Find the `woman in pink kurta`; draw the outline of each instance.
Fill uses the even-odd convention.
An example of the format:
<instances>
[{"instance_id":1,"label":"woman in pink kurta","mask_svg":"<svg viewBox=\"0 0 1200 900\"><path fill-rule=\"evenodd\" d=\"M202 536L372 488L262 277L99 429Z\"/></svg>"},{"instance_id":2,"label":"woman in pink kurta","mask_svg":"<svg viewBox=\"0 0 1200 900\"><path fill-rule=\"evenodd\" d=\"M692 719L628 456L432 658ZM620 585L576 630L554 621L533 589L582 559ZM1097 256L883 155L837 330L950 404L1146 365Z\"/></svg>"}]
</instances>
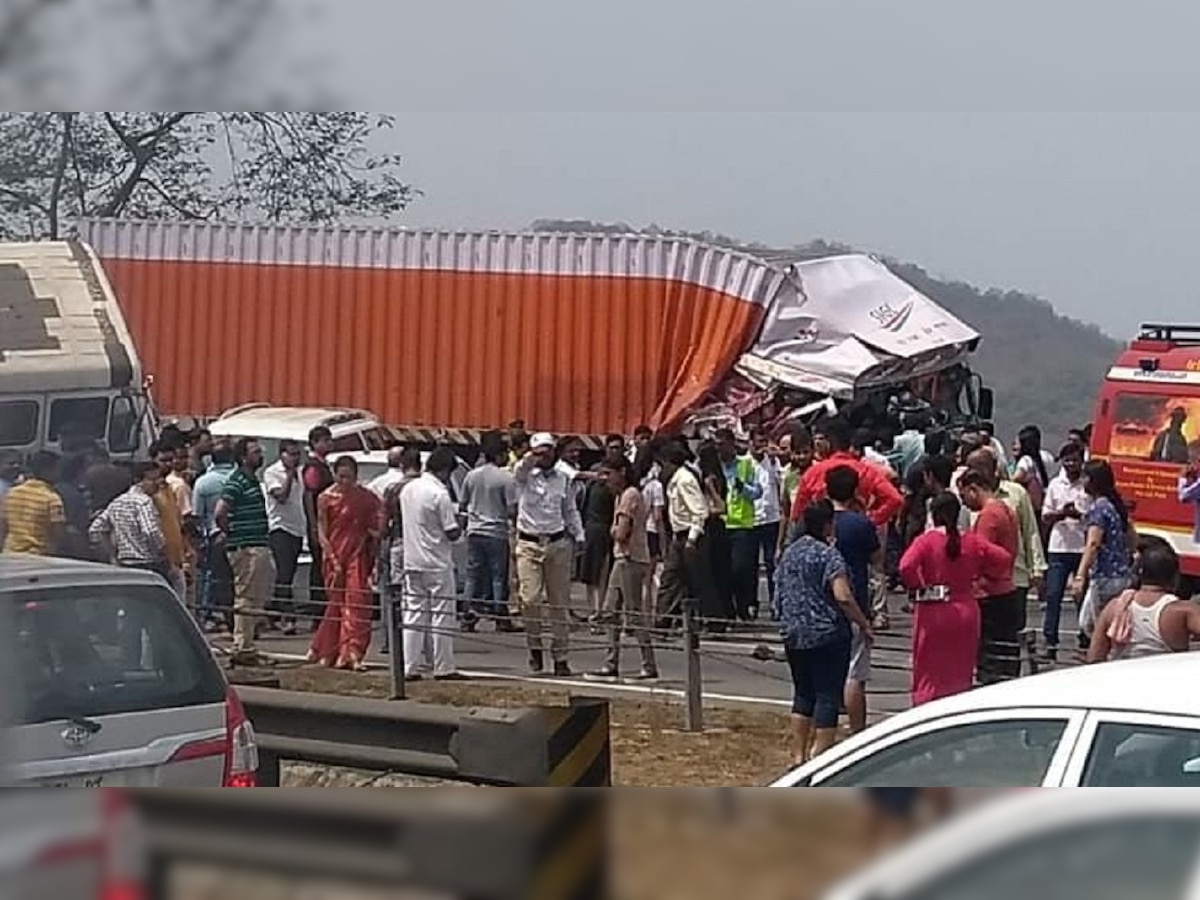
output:
<instances>
[{"instance_id":1,"label":"woman in pink kurta","mask_svg":"<svg viewBox=\"0 0 1200 900\"><path fill-rule=\"evenodd\" d=\"M917 705L968 690L972 687L980 637L980 608L976 598L975 583L979 578L1000 579L1011 571L1012 555L973 533L959 534L958 525L961 508L958 498L947 491L933 498L929 507L934 528L914 540L900 562L900 577L907 588L917 592L922 601L914 604L912 705Z\"/></svg>"}]
</instances>

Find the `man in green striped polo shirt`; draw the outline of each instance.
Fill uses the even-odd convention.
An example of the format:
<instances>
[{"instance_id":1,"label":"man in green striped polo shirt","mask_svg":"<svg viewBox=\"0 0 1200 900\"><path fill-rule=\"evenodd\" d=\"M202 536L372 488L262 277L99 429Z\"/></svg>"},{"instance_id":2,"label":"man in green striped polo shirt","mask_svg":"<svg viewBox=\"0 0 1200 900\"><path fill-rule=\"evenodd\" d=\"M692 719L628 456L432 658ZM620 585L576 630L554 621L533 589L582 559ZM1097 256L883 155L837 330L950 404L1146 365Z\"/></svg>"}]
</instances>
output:
<instances>
[{"instance_id":1,"label":"man in green striped polo shirt","mask_svg":"<svg viewBox=\"0 0 1200 900\"><path fill-rule=\"evenodd\" d=\"M269 531L264 492L256 474L263 464L263 450L255 439L243 438L236 441L233 448L236 468L228 477L216 509L215 518L234 576L234 634L233 663L247 665L262 662L255 648L256 625L270 598L275 578L275 567L269 547Z\"/></svg>"}]
</instances>

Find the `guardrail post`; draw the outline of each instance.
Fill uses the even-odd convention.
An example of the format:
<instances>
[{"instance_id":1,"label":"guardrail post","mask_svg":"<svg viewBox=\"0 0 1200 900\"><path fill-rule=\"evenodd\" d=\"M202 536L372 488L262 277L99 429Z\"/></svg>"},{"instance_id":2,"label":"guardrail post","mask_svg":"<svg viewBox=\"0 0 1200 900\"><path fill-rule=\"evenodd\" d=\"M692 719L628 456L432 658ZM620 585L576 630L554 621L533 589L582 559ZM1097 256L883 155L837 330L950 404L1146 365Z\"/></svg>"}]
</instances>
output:
<instances>
[{"instance_id":1,"label":"guardrail post","mask_svg":"<svg viewBox=\"0 0 1200 900\"><path fill-rule=\"evenodd\" d=\"M390 700L406 700L405 665L402 619L396 608L396 589L390 585L381 588L381 601L383 605L383 616L389 639Z\"/></svg>"},{"instance_id":2,"label":"guardrail post","mask_svg":"<svg viewBox=\"0 0 1200 900\"><path fill-rule=\"evenodd\" d=\"M686 665L686 731L696 733L703 731L703 708L701 662L700 657L700 635L698 618L699 602L697 598L688 597L683 600L683 623Z\"/></svg>"},{"instance_id":3,"label":"guardrail post","mask_svg":"<svg viewBox=\"0 0 1200 900\"><path fill-rule=\"evenodd\" d=\"M145 884L147 900L168 900L171 896L171 862L159 854L153 854L147 865L146 884Z\"/></svg>"},{"instance_id":4,"label":"guardrail post","mask_svg":"<svg viewBox=\"0 0 1200 900\"><path fill-rule=\"evenodd\" d=\"M259 765L257 775L257 782L259 787L281 787L281 760L279 756L269 751L259 749Z\"/></svg>"}]
</instances>

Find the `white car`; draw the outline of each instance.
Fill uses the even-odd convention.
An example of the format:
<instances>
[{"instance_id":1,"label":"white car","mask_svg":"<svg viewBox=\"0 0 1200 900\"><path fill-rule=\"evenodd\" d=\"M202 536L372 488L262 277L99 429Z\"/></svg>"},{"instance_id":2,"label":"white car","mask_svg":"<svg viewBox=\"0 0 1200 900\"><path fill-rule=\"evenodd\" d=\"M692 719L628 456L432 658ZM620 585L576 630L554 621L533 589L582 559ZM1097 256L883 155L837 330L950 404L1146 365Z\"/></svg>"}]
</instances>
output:
<instances>
[{"instance_id":1,"label":"white car","mask_svg":"<svg viewBox=\"0 0 1200 900\"><path fill-rule=\"evenodd\" d=\"M294 440L307 447L309 433L314 427L323 426L330 428L333 440L332 456L369 451L384 451L397 442L397 432L381 423L377 417L366 411L344 408L286 407L257 403L243 405L224 412L207 426L213 437L231 439L243 437L254 438L263 446L265 460L268 465L278 459L281 440Z\"/></svg>"},{"instance_id":2,"label":"white car","mask_svg":"<svg viewBox=\"0 0 1200 900\"><path fill-rule=\"evenodd\" d=\"M215 439L255 438L263 449L264 466L270 466L279 459L281 442L287 440L296 441L307 450L310 430L322 425L330 429L334 448L329 457L331 461L342 455L383 459L386 466L386 450L396 442L396 431L381 423L376 416L366 411L346 408L298 407L271 406L265 403L251 403L227 410L206 426ZM306 569L312 563L306 540L300 561L300 569Z\"/></svg>"},{"instance_id":3,"label":"white car","mask_svg":"<svg viewBox=\"0 0 1200 900\"><path fill-rule=\"evenodd\" d=\"M775 787L930 787L997 788L1091 786L1096 787L1200 787L1200 695L1192 689L1200 677L1200 653L1185 653L1079 667L1005 682L926 704L895 716L851 738L777 780Z\"/></svg>"},{"instance_id":4,"label":"white car","mask_svg":"<svg viewBox=\"0 0 1200 900\"><path fill-rule=\"evenodd\" d=\"M1198 900L1200 892L1200 795L1166 791L1033 791L991 801L913 841L826 893L823 900L1011 900L1016 897L1052 900Z\"/></svg>"}]
</instances>

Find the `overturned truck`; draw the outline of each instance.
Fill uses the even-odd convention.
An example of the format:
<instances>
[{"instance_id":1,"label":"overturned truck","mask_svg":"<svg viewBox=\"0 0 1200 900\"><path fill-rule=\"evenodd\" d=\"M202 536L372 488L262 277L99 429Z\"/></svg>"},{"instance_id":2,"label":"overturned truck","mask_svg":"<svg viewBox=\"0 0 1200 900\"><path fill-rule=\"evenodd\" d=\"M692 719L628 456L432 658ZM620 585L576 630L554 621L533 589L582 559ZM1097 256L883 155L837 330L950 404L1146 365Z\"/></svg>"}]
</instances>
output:
<instances>
[{"instance_id":1,"label":"overturned truck","mask_svg":"<svg viewBox=\"0 0 1200 900\"><path fill-rule=\"evenodd\" d=\"M866 255L846 255L810 260L738 250L677 237L288 227L100 220L80 223L80 236L94 248L113 284L140 353L155 377L155 398L164 414L205 418L246 402L371 409L413 442L473 443L480 432L521 418L532 428L580 436L597 447L606 433L627 433L638 424L688 433L718 424L776 426L850 407L859 416L900 416L918 411L948 426L984 415L991 398L968 365L979 334Z\"/></svg>"}]
</instances>

